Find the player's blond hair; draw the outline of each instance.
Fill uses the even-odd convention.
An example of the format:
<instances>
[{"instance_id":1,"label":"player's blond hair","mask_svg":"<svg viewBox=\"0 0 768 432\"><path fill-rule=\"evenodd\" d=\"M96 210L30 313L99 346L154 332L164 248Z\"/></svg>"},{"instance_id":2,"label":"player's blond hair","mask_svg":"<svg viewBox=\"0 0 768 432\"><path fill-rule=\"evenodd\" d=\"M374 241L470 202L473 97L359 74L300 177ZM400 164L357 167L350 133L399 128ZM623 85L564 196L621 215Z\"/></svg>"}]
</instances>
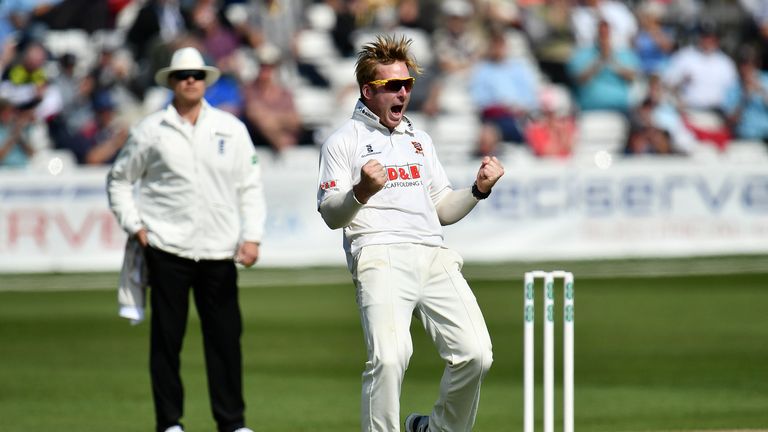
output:
<instances>
[{"instance_id":1,"label":"player's blond hair","mask_svg":"<svg viewBox=\"0 0 768 432\"><path fill-rule=\"evenodd\" d=\"M417 74L421 74L421 68L409 51L412 40L408 39L404 36L397 37L393 35L378 35L374 41L364 45L358 55L355 72L357 81L360 87L376 79L376 66L380 64L388 65L400 61L405 62L407 68Z\"/></svg>"}]
</instances>

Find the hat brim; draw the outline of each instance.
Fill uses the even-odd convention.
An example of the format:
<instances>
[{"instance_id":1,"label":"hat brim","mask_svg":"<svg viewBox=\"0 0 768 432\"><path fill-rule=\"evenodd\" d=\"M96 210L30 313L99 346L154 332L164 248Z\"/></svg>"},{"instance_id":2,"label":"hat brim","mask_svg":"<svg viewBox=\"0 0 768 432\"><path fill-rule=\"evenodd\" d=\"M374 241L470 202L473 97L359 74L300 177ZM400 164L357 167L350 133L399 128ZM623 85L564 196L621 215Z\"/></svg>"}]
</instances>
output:
<instances>
[{"instance_id":1,"label":"hat brim","mask_svg":"<svg viewBox=\"0 0 768 432\"><path fill-rule=\"evenodd\" d=\"M183 70L200 70L206 72L205 85L209 86L216 82L222 73L217 68L210 66L200 66L202 67L188 68L167 67L159 69L156 73L154 78L156 83L164 87L169 87L168 80L170 74L176 71Z\"/></svg>"}]
</instances>

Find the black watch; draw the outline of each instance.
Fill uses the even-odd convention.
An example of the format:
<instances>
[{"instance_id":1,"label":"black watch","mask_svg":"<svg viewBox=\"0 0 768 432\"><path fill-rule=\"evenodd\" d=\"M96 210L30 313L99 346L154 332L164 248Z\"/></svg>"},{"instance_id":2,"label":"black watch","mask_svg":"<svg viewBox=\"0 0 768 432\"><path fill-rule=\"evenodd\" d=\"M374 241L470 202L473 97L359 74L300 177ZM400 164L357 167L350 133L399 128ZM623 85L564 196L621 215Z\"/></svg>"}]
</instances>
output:
<instances>
[{"instance_id":1,"label":"black watch","mask_svg":"<svg viewBox=\"0 0 768 432\"><path fill-rule=\"evenodd\" d=\"M488 198L491 192L490 189L488 192L484 193L479 190L477 186L476 181L472 186L471 190L472 194L476 199L481 200Z\"/></svg>"}]
</instances>

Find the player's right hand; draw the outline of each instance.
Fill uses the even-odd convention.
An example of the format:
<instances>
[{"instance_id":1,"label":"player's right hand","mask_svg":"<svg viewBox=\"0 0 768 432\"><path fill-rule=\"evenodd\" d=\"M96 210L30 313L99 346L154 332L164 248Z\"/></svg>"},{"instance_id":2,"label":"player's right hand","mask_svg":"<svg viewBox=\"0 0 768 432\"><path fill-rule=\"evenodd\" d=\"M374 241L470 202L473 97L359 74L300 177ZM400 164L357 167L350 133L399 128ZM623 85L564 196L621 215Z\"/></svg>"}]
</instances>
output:
<instances>
[{"instance_id":1,"label":"player's right hand","mask_svg":"<svg viewBox=\"0 0 768 432\"><path fill-rule=\"evenodd\" d=\"M365 204L368 200L368 199L383 188L388 178L386 168L377 161L372 159L362 166L361 171L361 180L353 187L353 191L358 202Z\"/></svg>"},{"instance_id":2,"label":"player's right hand","mask_svg":"<svg viewBox=\"0 0 768 432\"><path fill-rule=\"evenodd\" d=\"M135 235L141 247L144 248L148 247L149 244L148 239L147 229L145 228L141 228L140 230L135 233Z\"/></svg>"}]
</instances>

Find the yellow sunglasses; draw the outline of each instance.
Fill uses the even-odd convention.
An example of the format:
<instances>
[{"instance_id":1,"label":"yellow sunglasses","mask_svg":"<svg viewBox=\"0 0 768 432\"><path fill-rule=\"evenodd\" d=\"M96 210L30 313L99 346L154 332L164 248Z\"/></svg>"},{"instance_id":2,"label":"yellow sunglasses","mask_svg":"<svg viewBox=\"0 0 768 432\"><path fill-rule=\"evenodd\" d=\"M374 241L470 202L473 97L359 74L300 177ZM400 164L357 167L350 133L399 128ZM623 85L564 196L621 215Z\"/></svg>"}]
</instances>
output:
<instances>
[{"instance_id":1,"label":"yellow sunglasses","mask_svg":"<svg viewBox=\"0 0 768 432\"><path fill-rule=\"evenodd\" d=\"M386 91L393 92L398 92L403 87L405 87L406 91L410 92L415 82L415 77L409 77L405 78L399 78L383 79L371 81L366 84L383 87Z\"/></svg>"}]
</instances>

